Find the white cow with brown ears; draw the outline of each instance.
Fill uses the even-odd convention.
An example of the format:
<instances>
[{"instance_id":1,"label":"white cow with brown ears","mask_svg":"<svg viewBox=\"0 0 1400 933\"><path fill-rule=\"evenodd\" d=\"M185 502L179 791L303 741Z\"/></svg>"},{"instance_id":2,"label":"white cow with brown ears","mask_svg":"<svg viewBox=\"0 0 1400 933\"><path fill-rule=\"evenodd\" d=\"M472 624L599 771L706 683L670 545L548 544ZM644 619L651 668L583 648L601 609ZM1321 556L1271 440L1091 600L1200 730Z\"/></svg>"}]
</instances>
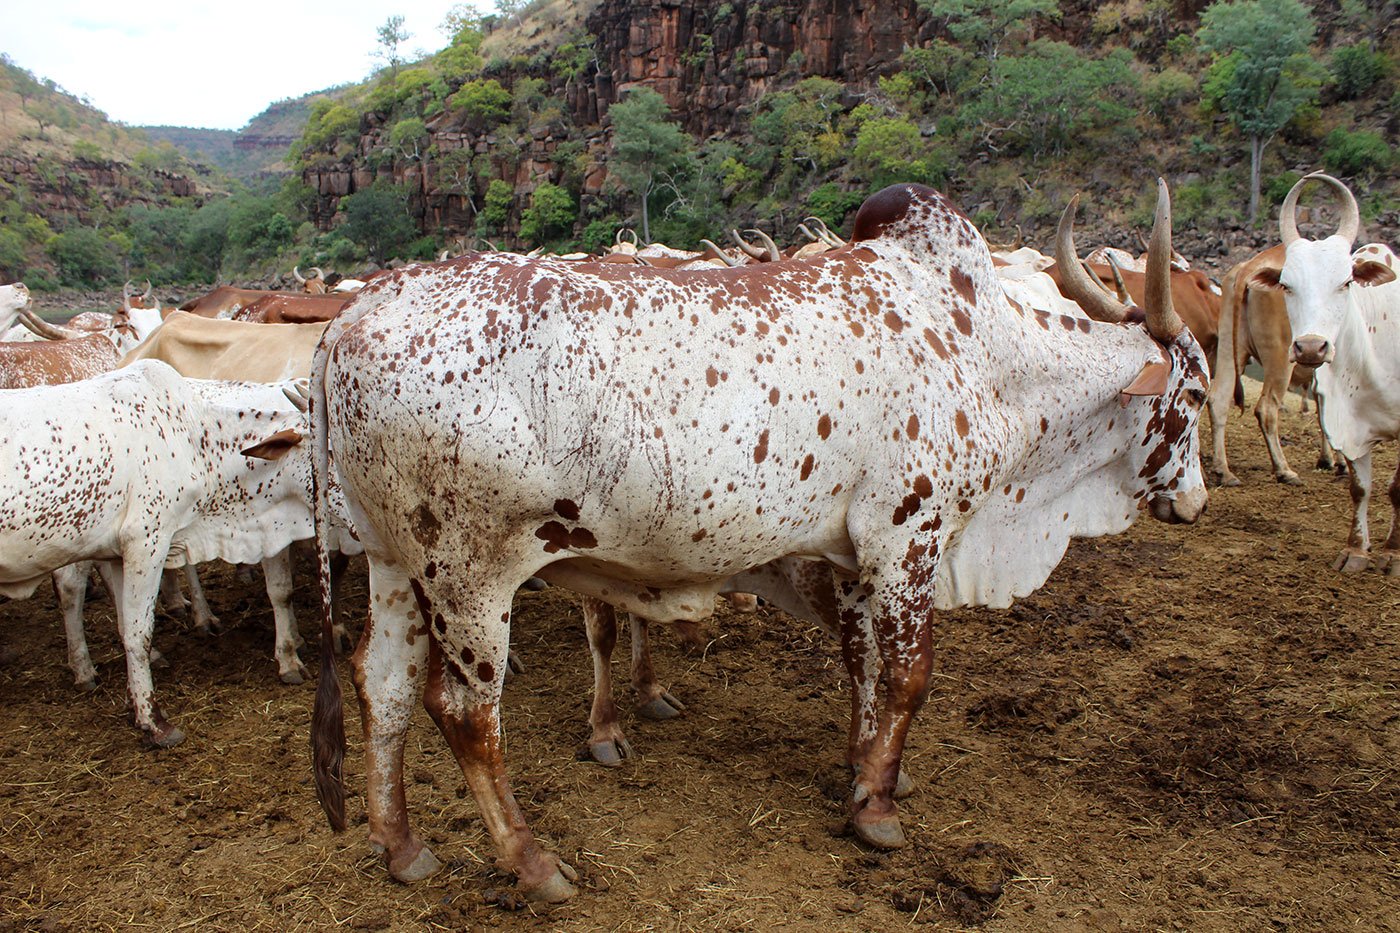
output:
<instances>
[{"instance_id":1,"label":"white cow with brown ears","mask_svg":"<svg viewBox=\"0 0 1400 933\"><path fill-rule=\"evenodd\" d=\"M1280 212L1280 233L1286 253L1282 270L1262 270L1249 281L1252 286L1282 290L1293 337L1289 358L1299 365L1315 367L1322 426L1331 444L1348 462L1354 510L1349 540L1333 566L1338 570L1356 573L1372 564L1367 516L1372 475L1371 452L1380 441L1400 439L1400 283L1396 282L1394 255L1373 246L1374 253L1354 258L1351 251L1361 225L1356 199L1341 181L1318 172L1301 179L1290 191ZM1295 222L1296 203L1302 188L1313 179L1327 184L1344 203L1344 217L1337 233L1318 242L1300 237ZM1378 570L1400 577L1400 469L1388 489L1394 512L1389 535L1374 559Z\"/></svg>"}]
</instances>

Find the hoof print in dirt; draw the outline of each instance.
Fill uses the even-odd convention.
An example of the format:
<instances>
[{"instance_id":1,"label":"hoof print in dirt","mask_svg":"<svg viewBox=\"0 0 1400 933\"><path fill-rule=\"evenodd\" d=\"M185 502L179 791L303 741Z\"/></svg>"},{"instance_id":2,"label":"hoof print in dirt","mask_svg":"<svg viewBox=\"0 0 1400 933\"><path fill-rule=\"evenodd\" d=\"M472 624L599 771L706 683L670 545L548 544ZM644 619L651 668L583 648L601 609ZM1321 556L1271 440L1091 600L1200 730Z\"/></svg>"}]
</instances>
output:
<instances>
[{"instance_id":1,"label":"hoof print in dirt","mask_svg":"<svg viewBox=\"0 0 1400 933\"><path fill-rule=\"evenodd\" d=\"M907 913L936 909L964 924L980 924L994 916L1007 882L1021 874L1016 858L1010 849L997 843L976 842L936 856L934 860L934 886L902 886L891 893L891 903L896 909Z\"/></svg>"}]
</instances>

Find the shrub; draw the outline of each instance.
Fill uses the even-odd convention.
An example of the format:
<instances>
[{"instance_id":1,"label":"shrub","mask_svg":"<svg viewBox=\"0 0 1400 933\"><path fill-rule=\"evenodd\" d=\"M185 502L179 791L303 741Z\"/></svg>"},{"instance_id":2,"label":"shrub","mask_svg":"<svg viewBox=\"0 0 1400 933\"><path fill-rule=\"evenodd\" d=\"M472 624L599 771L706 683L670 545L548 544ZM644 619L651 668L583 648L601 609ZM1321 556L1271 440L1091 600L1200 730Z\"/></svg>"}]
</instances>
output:
<instances>
[{"instance_id":1,"label":"shrub","mask_svg":"<svg viewBox=\"0 0 1400 933\"><path fill-rule=\"evenodd\" d=\"M1372 51L1363 45L1357 44L1337 49L1333 54L1329 70L1335 80L1342 99L1350 99L1360 96L1372 87L1384 76L1386 61L1385 55Z\"/></svg>"},{"instance_id":2,"label":"shrub","mask_svg":"<svg viewBox=\"0 0 1400 933\"><path fill-rule=\"evenodd\" d=\"M481 218L490 229L499 230L505 225L509 217L509 213L514 201L514 188L502 179L493 179L488 186L481 212Z\"/></svg>"},{"instance_id":3,"label":"shrub","mask_svg":"<svg viewBox=\"0 0 1400 933\"><path fill-rule=\"evenodd\" d=\"M531 195L529 207L522 213L519 233L522 238L534 244L539 244L550 238L567 232L577 218L577 209L573 196L564 188L545 182L538 186Z\"/></svg>"},{"instance_id":4,"label":"shrub","mask_svg":"<svg viewBox=\"0 0 1400 933\"><path fill-rule=\"evenodd\" d=\"M470 121L482 128L491 128L505 121L510 116L512 96L496 79L477 79L463 85L448 101L448 106L466 115Z\"/></svg>"},{"instance_id":5,"label":"shrub","mask_svg":"<svg viewBox=\"0 0 1400 933\"><path fill-rule=\"evenodd\" d=\"M1363 130L1349 131L1343 128L1336 128L1326 138L1322 161L1327 170L1335 174L1351 176L1363 176L1387 169L1393 160L1393 152L1378 133Z\"/></svg>"},{"instance_id":6,"label":"shrub","mask_svg":"<svg viewBox=\"0 0 1400 933\"><path fill-rule=\"evenodd\" d=\"M366 248L370 254L381 262L399 254L418 235L417 227L408 211L408 191L381 178L372 185L345 198L340 205L347 219L342 228L346 235Z\"/></svg>"},{"instance_id":7,"label":"shrub","mask_svg":"<svg viewBox=\"0 0 1400 933\"><path fill-rule=\"evenodd\" d=\"M610 214L606 217L593 220L585 227L581 237L581 243L582 249L591 254L599 254L613 246L620 221L616 215Z\"/></svg>"},{"instance_id":8,"label":"shrub","mask_svg":"<svg viewBox=\"0 0 1400 933\"><path fill-rule=\"evenodd\" d=\"M57 266L63 284L78 285L97 285L121 276L122 267L115 245L94 228L77 227L54 236L47 245L47 252Z\"/></svg>"},{"instance_id":9,"label":"shrub","mask_svg":"<svg viewBox=\"0 0 1400 933\"><path fill-rule=\"evenodd\" d=\"M1292 171L1285 171L1268 184L1264 190L1264 195L1269 204L1279 205L1286 198L1287 194L1302 176Z\"/></svg>"},{"instance_id":10,"label":"shrub","mask_svg":"<svg viewBox=\"0 0 1400 933\"><path fill-rule=\"evenodd\" d=\"M1151 76L1143 82L1142 91L1144 102L1148 110L1160 121L1165 122L1181 105L1194 96L1198 84L1194 77L1178 69L1167 68L1159 73Z\"/></svg>"},{"instance_id":11,"label":"shrub","mask_svg":"<svg viewBox=\"0 0 1400 933\"><path fill-rule=\"evenodd\" d=\"M871 191L899 182L939 182L946 173L946 167L936 160L923 141L918 127L906 119L897 117L876 117L861 123L852 152L852 166L855 171L863 174Z\"/></svg>"},{"instance_id":12,"label":"shrub","mask_svg":"<svg viewBox=\"0 0 1400 933\"><path fill-rule=\"evenodd\" d=\"M809 195L806 202L806 208L811 214L820 218L834 231L841 227L847 214L859 206L863 200L862 192L844 190L835 183L828 182L817 187Z\"/></svg>"}]
</instances>

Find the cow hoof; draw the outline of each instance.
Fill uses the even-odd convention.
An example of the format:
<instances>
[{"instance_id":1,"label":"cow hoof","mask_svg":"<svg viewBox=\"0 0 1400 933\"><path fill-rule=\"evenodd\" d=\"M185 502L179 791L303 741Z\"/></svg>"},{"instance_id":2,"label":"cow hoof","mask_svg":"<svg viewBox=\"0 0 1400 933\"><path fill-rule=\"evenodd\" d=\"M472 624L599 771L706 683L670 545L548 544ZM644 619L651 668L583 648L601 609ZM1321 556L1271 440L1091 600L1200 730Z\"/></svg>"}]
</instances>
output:
<instances>
[{"instance_id":1,"label":"cow hoof","mask_svg":"<svg viewBox=\"0 0 1400 933\"><path fill-rule=\"evenodd\" d=\"M435 874L442 868L442 864L428 846L422 845L414 857L405 865L397 865L391 860L389 867L389 871L392 877L402 883L408 884L423 880Z\"/></svg>"},{"instance_id":2,"label":"cow hoof","mask_svg":"<svg viewBox=\"0 0 1400 933\"><path fill-rule=\"evenodd\" d=\"M1400 576L1400 552L1392 551L1379 551L1376 556L1374 562L1375 570L1387 576Z\"/></svg>"},{"instance_id":3,"label":"cow hoof","mask_svg":"<svg viewBox=\"0 0 1400 933\"><path fill-rule=\"evenodd\" d=\"M897 813L891 813L876 817L866 809L857 813L852 820L852 827L858 837L872 847L888 850L902 848L907 843Z\"/></svg>"},{"instance_id":4,"label":"cow hoof","mask_svg":"<svg viewBox=\"0 0 1400 933\"><path fill-rule=\"evenodd\" d=\"M566 863L559 861L555 872L542 883L521 890L528 899L537 903L557 904L567 901L576 895L577 890L571 882L577 879L577 873Z\"/></svg>"},{"instance_id":5,"label":"cow hoof","mask_svg":"<svg viewBox=\"0 0 1400 933\"><path fill-rule=\"evenodd\" d=\"M149 732L147 736L149 741L154 748L167 749L177 746L185 740L185 734L178 726L167 725L162 728L155 729Z\"/></svg>"},{"instance_id":6,"label":"cow hoof","mask_svg":"<svg viewBox=\"0 0 1400 933\"><path fill-rule=\"evenodd\" d=\"M655 721L663 721L678 717L685 708L683 703L667 692L664 692L638 707L638 714L644 718Z\"/></svg>"},{"instance_id":7,"label":"cow hoof","mask_svg":"<svg viewBox=\"0 0 1400 933\"><path fill-rule=\"evenodd\" d=\"M588 753L591 760L605 767L620 767L625 759L632 758L634 754L629 742L624 738L616 740L608 740L590 743L588 747Z\"/></svg>"},{"instance_id":8,"label":"cow hoof","mask_svg":"<svg viewBox=\"0 0 1400 933\"><path fill-rule=\"evenodd\" d=\"M1323 472L1330 472L1334 470L1336 465L1333 461L1324 457L1319 457L1316 463L1316 469Z\"/></svg>"},{"instance_id":9,"label":"cow hoof","mask_svg":"<svg viewBox=\"0 0 1400 933\"><path fill-rule=\"evenodd\" d=\"M1295 472L1289 471L1282 473L1276 474L1276 481L1282 484L1298 486L1302 484L1302 480Z\"/></svg>"},{"instance_id":10,"label":"cow hoof","mask_svg":"<svg viewBox=\"0 0 1400 933\"><path fill-rule=\"evenodd\" d=\"M548 588L549 584L543 580L537 577L529 577L520 588L530 591L541 591Z\"/></svg>"},{"instance_id":11,"label":"cow hoof","mask_svg":"<svg viewBox=\"0 0 1400 933\"><path fill-rule=\"evenodd\" d=\"M225 634L225 629L219 619L215 616L211 616L197 623L197 628L200 633L207 636L219 636Z\"/></svg>"},{"instance_id":12,"label":"cow hoof","mask_svg":"<svg viewBox=\"0 0 1400 933\"><path fill-rule=\"evenodd\" d=\"M170 667L170 663L161 652L156 649L152 648L149 654L149 663L152 668L167 669Z\"/></svg>"},{"instance_id":13,"label":"cow hoof","mask_svg":"<svg viewBox=\"0 0 1400 933\"><path fill-rule=\"evenodd\" d=\"M515 651L511 650L508 653L506 676L517 675L523 675L525 671L524 665Z\"/></svg>"},{"instance_id":14,"label":"cow hoof","mask_svg":"<svg viewBox=\"0 0 1400 933\"><path fill-rule=\"evenodd\" d=\"M302 685L305 681L304 671L299 668L280 673L279 677L282 683L286 685Z\"/></svg>"},{"instance_id":15,"label":"cow hoof","mask_svg":"<svg viewBox=\"0 0 1400 933\"><path fill-rule=\"evenodd\" d=\"M348 635L338 634L333 635L333 650L339 655L343 656L349 654L352 646Z\"/></svg>"},{"instance_id":16,"label":"cow hoof","mask_svg":"<svg viewBox=\"0 0 1400 933\"><path fill-rule=\"evenodd\" d=\"M1341 553L1333 565L1334 570L1345 573L1359 573L1368 569L1371 563L1369 555L1348 550Z\"/></svg>"},{"instance_id":17,"label":"cow hoof","mask_svg":"<svg viewBox=\"0 0 1400 933\"><path fill-rule=\"evenodd\" d=\"M753 613L757 611L758 607L758 597L752 594L744 593L731 593L725 594L735 612L746 613Z\"/></svg>"},{"instance_id":18,"label":"cow hoof","mask_svg":"<svg viewBox=\"0 0 1400 933\"><path fill-rule=\"evenodd\" d=\"M906 798L913 794L915 788L915 784L901 768L898 774L896 785L892 795L894 799L898 800Z\"/></svg>"},{"instance_id":19,"label":"cow hoof","mask_svg":"<svg viewBox=\"0 0 1400 933\"><path fill-rule=\"evenodd\" d=\"M81 692L94 692L97 688L97 682L95 677L75 681L75 688Z\"/></svg>"}]
</instances>

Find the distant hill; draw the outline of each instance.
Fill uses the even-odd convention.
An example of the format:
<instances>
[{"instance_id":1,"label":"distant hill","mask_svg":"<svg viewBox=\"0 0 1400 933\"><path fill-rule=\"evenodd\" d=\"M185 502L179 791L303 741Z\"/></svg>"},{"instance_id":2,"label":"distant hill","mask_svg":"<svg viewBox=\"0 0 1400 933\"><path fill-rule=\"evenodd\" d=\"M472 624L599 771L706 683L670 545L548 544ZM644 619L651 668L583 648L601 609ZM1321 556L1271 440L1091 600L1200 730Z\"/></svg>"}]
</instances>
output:
<instances>
[{"instance_id":1,"label":"distant hill","mask_svg":"<svg viewBox=\"0 0 1400 933\"><path fill-rule=\"evenodd\" d=\"M293 170L286 160L288 146L304 132L313 101L321 99L337 100L347 92L349 88L341 86L275 102L237 131L171 126L147 126L138 128L154 141L169 143L193 160L205 162L233 178L246 181L271 175L287 175Z\"/></svg>"}]
</instances>

